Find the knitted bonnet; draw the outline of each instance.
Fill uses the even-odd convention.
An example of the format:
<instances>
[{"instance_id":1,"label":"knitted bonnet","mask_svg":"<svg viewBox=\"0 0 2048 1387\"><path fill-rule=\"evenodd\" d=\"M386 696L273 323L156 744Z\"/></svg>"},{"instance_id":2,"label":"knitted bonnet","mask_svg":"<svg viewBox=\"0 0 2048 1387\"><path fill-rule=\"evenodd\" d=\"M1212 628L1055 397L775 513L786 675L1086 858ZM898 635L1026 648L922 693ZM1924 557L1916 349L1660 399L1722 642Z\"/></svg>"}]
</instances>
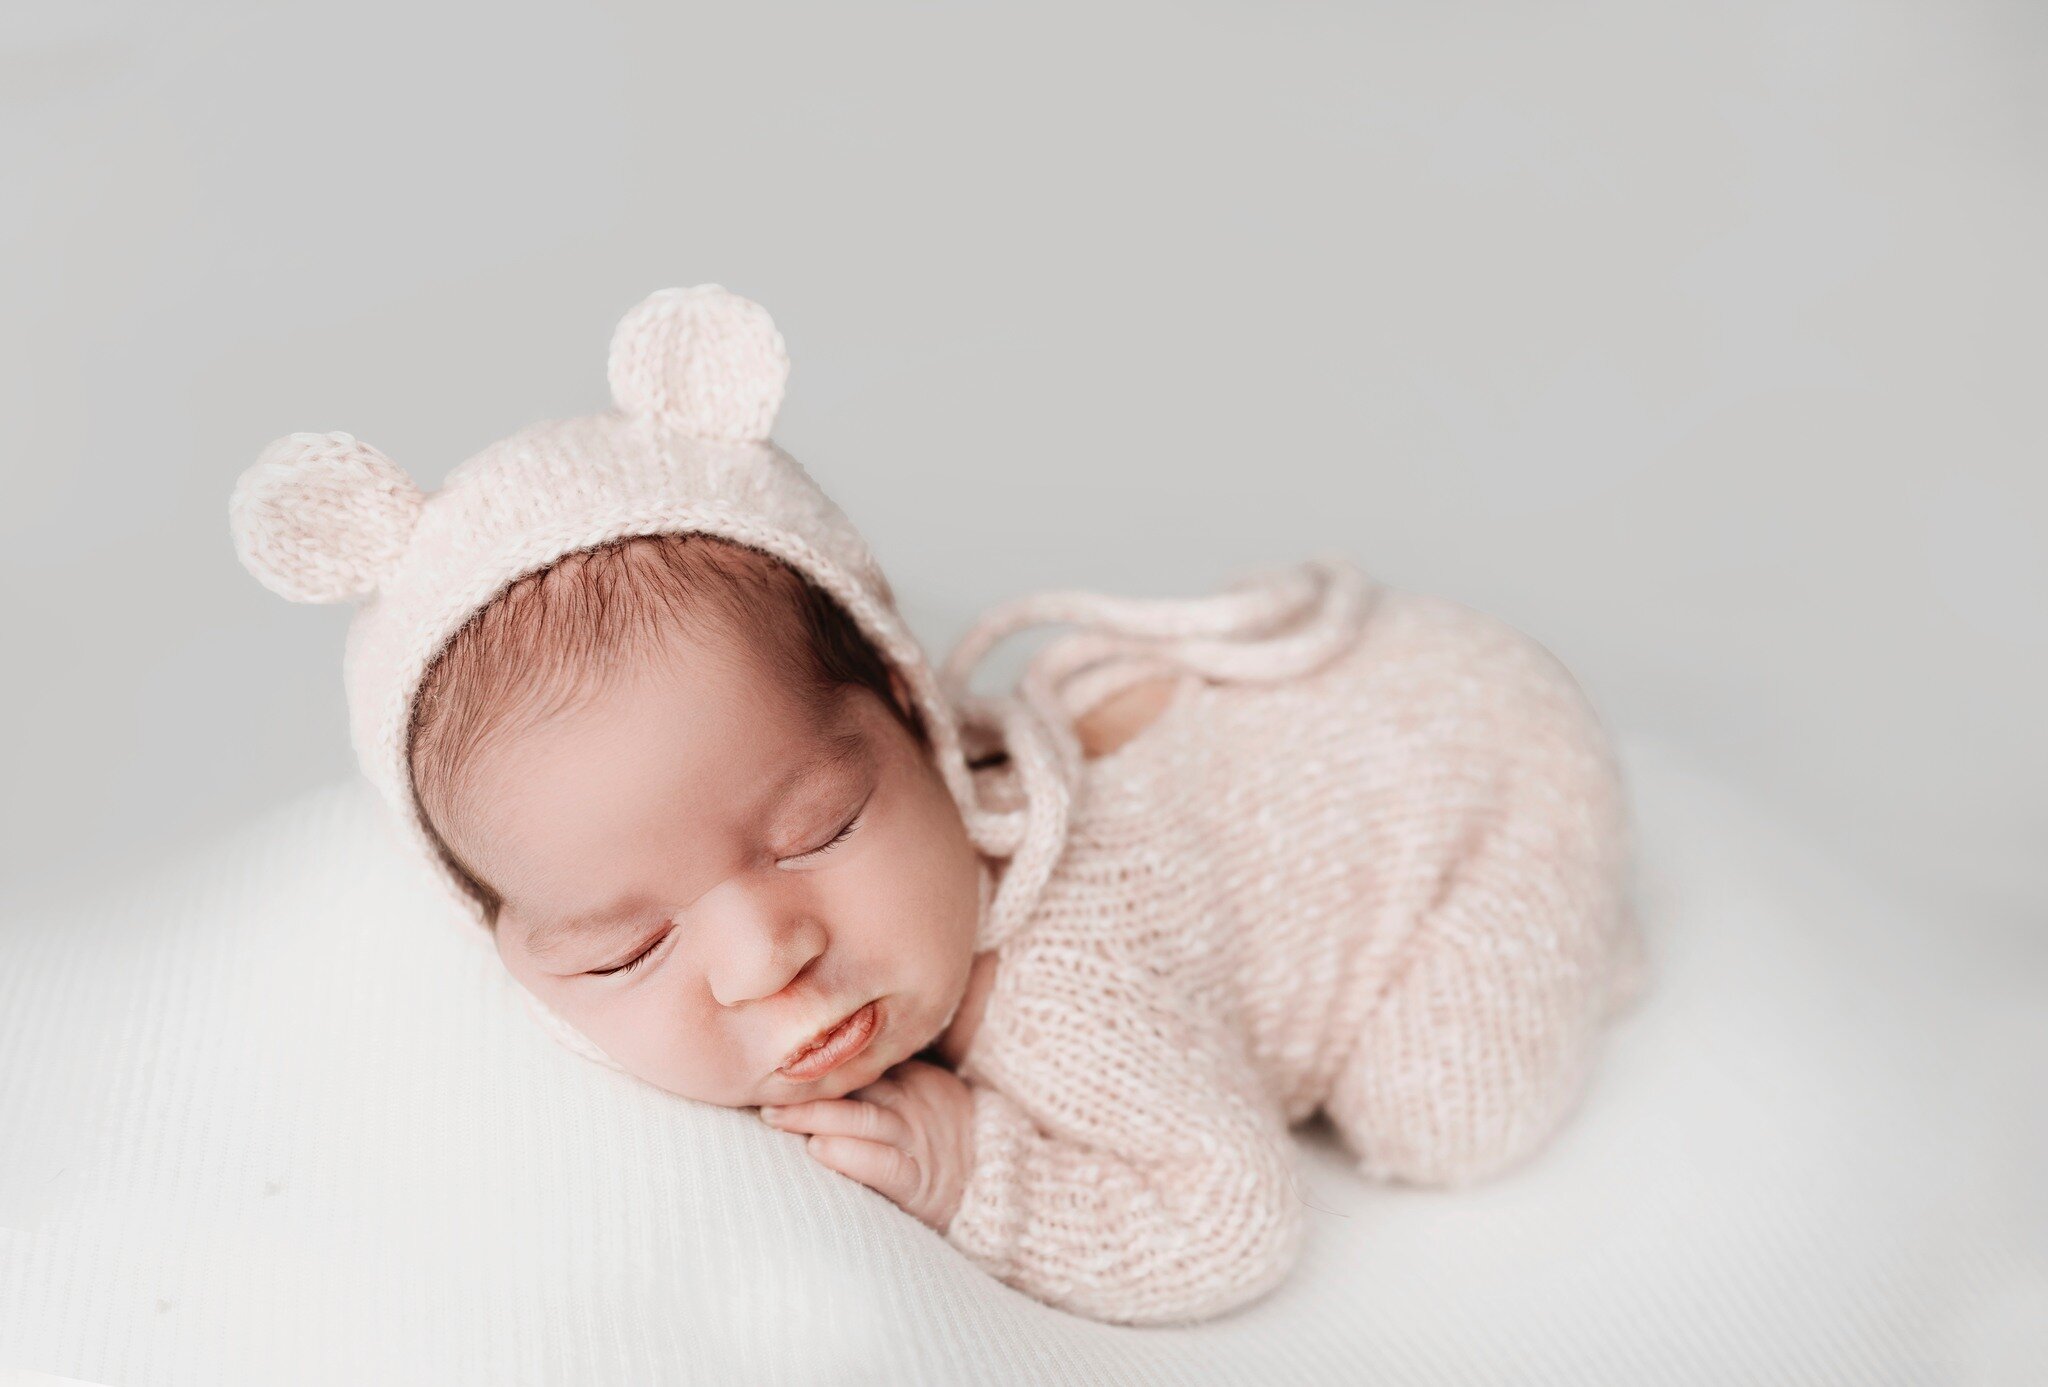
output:
<instances>
[{"instance_id":1,"label":"knitted bonnet","mask_svg":"<svg viewBox=\"0 0 2048 1387\"><path fill-rule=\"evenodd\" d=\"M769 439L790 370L783 339L762 307L711 284L658 291L625 314L610 340L608 375L612 407L593 415L534 423L454 467L439 490L428 496L386 455L346 433L295 433L273 441L241 476L230 500L230 521L238 557L261 582L293 602L361 601L347 632L344 665L351 739L364 771L391 809L401 838L483 940L486 911L439 850L416 799L407 757L415 695L444 643L508 586L576 551L643 534L704 532L783 560L835 598L904 680L930 734L936 763L981 854L1010 860L997 886L985 862L977 950L993 949L1016 928L1064 842L1067 740L1016 698L980 696L932 667L896 609L893 592L862 536L801 465ZM1029 795L1022 807L983 805L964 743L1006 748ZM558 1038L592 1059L613 1062L528 993L527 1000Z\"/></svg>"}]
</instances>

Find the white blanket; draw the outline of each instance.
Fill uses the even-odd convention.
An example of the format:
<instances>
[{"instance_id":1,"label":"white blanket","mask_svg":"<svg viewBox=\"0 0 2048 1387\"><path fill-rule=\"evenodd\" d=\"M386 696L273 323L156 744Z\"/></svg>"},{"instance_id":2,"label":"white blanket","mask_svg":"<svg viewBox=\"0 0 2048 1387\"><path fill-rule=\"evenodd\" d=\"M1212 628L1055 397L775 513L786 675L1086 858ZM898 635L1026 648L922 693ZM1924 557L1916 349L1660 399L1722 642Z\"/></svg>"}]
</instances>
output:
<instances>
[{"instance_id":1,"label":"white blanket","mask_svg":"<svg viewBox=\"0 0 2048 1387\"><path fill-rule=\"evenodd\" d=\"M2016 1382L2048 1357L2041 1116L2048 993L2037 960L1962 919L1915 919L1832 868L1769 816L1657 741L1622 738L1642 833L1652 991L1614 1030L1584 1108L1539 1159L1493 1184L1449 1193L1370 1185L1354 1175L1323 1127L1302 1128L1302 1190L1313 1206L1304 1262L1274 1296L1233 1316L1189 1329L1126 1329L1066 1317L986 1278L927 1229L744 1113L689 1104L570 1056L541 1034L488 954L459 939L391 843L367 783L350 779L287 804L171 872L0 927L0 1365L107 1384L1116 1383L1935 1383Z\"/></svg>"}]
</instances>

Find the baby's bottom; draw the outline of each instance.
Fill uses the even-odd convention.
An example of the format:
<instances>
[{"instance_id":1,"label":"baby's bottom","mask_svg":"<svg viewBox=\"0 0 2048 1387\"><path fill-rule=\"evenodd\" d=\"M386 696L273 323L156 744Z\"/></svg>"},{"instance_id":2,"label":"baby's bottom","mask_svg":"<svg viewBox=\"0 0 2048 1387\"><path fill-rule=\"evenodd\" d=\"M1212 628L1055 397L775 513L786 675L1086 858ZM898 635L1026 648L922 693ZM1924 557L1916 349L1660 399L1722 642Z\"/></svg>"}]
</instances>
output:
<instances>
[{"instance_id":1,"label":"baby's bottom","mask_svg":"<svg viewBox=\"0 0 2048 1387\"><path fill-rule=\"evenodd\" d=\"M1433 913L1419 923L1336 1078L1322 1107L1368 1177L1444 1186L1474 1183L1516 1166L1546 1143L1576 1108L1586 1088L1604 1022L1631 1003L1645 979L1641 940L1634 913L1608 872L1587 859L1555 854L1547 857L1494 848L1465 863Z\"/></svg>"}]
</instances>

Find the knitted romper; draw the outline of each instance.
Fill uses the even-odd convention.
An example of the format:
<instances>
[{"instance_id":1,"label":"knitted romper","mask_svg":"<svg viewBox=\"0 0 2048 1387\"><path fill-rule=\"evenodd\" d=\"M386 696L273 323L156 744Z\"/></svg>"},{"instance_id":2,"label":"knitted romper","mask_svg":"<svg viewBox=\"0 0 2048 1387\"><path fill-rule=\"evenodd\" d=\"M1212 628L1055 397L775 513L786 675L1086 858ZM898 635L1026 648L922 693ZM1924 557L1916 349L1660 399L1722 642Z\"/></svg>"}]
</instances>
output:
<instances>
[{"instance_id":1,"label":"knitted romper","mask_svg":"<svg viewBox=\"0 0 2048 1387\"><path fill-rule=\"evenodd\" d=\"M1058 825L1056 853L1010 859L1029 910L1004 941L983 1021L959 1067L973 1094L975 1159L963 1201L944 1236L991 1274L1040 1300L1098 1319L1129 1323L1191 1322L1257 1299L1286 1276L1305 1231L1286 1129L1323 1110L1369 1177L1451 1186L1502 1172L1540 1148L1583 1094L1602 1024L1642 990L1644 956L1628 893L1630 827L1616 764L1601 725L1573 678L1543 647L1497 620L1451 601L1385 588L1342 559L1315 559L1192 601L1049 592L998 606L977 620L944 667L958 688L997 641L1034 623L1077 623L1029 660L1017 692L1059 736L1050 757L990 756L974 770L980 795ZM1070 733L1074 719L1122 687L1163 673L1174 677L1170 701L1131 741L1085 761Z\"/></svg>"}]
</instances>

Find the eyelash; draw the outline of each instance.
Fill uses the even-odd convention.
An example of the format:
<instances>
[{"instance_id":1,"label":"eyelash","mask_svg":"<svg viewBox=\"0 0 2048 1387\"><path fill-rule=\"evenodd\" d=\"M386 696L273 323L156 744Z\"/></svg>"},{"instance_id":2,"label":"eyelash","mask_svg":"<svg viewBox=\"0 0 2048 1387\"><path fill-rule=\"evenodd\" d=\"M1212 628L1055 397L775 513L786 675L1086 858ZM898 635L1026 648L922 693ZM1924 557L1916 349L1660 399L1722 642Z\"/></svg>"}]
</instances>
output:
<instances>
[{"instance_id":1,"label":"eyelash","mask_svg":"<svg viewBox=\"0 0 2048 1387\"><path fill-rule=\"evenodd\" d=\"M817 848L799 856L802 857L816 857L829 852L845 841L860 825L864 819L866 806L864 802L861 808L829 841Z\"/></svg>"},{"instance_id":2,"label":"eyelash","mask_svg":"<svg viewBox=\"0 0 2048 1387\"><path fill-rule=\"evenodd\" d=\"M646 947L631 959L619 965L610 968L590 971L592 976L609 977L628 973L638 968L655 950L666 937L666 931L656 937Z\"/></svg>"},{"instance_id":3,"label":"eyelash","mask_svg":"<svg viewBox=\"0 0 2048 1387\"><path fill-rule=\"evenodd\" d=\"M654 938L648 945L632 958L611 968L590 970L590 976L609 977L630 973L640 967L668 936L666 931ZM805 857L818 857L833 850L849 838L863 822L866 807L865 802L862 807L828 842L800 856Z\"/></svg>"}]
</instances>

